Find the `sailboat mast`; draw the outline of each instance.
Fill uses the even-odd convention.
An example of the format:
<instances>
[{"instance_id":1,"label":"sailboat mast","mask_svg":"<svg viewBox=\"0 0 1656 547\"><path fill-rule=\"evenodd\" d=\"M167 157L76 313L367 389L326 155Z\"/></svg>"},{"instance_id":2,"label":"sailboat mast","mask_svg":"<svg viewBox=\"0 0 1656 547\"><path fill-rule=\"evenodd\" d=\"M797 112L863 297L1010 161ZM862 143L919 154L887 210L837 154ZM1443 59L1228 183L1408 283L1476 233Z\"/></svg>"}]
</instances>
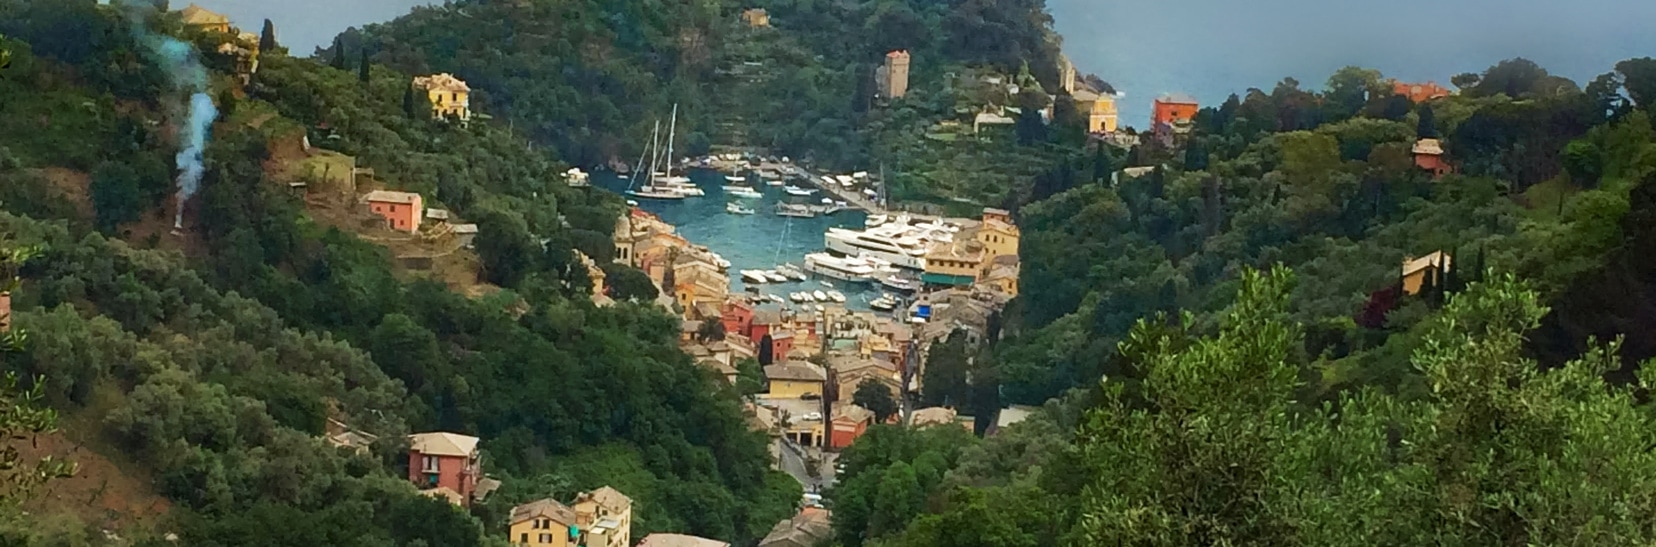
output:
<instances>
[{"instance_id":1,"label":"sailboat mast","mask_svg":"<svg viewBox=\"0 0 1656 547\"><path fill-rule=\"evenodd\" d=\"M636 185L638 178L639 172L645 168L645 159L650 152L650 147L646 147L641 152L640 158L633 171L632 176L629 182L628 191L632 190ZM657 128L659 123L657 120Z\"/></svg>"},{"instance_id":2,"label":"sailboat mast","mask_svg":"<svg viewBox=\"0 0 1656 547\"><path fill-rule=\"evenodd\" d=\"M666 172L669 179L672 175L672 171L674 159L673 152L673 146L676 133L676 113L679 106L675 103L672 110L672 114L670 120L670 128L667 146L667 156Z\"/></svg>"},{"instance_id":3,"label":"sailboat mast","mask_svg":"<svg viewBox=\"0 0 1656 547\"><path fill-rule=\"evenodd\" d=\"M659 141L659 119L654 122L651 144L649 150L650 162L648 171L646 171L646 187L654 187L654 178L655 168L660 154L657 154Z\"/></svg>"}]
</instances>

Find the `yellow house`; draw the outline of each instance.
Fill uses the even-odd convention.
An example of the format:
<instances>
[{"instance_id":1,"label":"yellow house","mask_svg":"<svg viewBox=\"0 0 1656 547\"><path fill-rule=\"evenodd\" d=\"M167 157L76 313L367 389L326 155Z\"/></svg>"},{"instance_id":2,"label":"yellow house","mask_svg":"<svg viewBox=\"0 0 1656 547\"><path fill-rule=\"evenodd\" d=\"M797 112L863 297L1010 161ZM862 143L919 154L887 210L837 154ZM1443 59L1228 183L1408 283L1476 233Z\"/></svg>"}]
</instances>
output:
<instances>
[{"instance_id":1,"label":"yellow house","mask_svg":"<svg viewBox=\"0 0 1656 547\"><path fill-rule=\"evenodd\" d=\"M1108 94L1095 92L1088 89L1077 89L1071 95L1077 109L1088 116L1088 132L1093 133L1114 133L1118 128L1118 111L1114 96Z\"/></svg>"},{"instance_id":2,"label":"yellow house","mask_svg":"<svg viewBox=\"0 0 1656 547\"><path fill-rule=\"evenodd\" d=\"M769 16L766 10L762 8L752 8L743 11L741 17L749 26L757 28L770 26Z\"/></svg>"},{"instance_id":3,"label":"yellow house","mask_svg":"<svg viewBox=\"0 0 1656 547\"><path fill-rule=\"evenodd\" d=\"M769 385L768 396L772 398L785 399L798 399L808 394L820 395L824 394L825 375L811 366L803 363L772 364L764 368L764 373Z\"/></svg>"},{"instance_id":4,"label":"yellow house","mask_svg":"<svg viewBox=\"0 0 1656 547\"><path fill-rule=\"evenodd\" d=\"M580 545L584 547L630 547L631 506L632 500L613 488L606 486L592 491L578 494L575 500L574 507L576 523L582 534Z\"/></svg>"},{"instance_id":5,"label":"yellow house","mask_svg":"<svg viewBox=\"0 0 1656 547\"><path fill-rule=\"evenodd\" d=\"M464 121L470 119L469 100L469 86L463 81L447 73L413 78L412 86L417 90L427 91L428 101L432 104L433 118L454 118Z\"/></svg>"},{"instance_id":6,"label":"yellow house","mask_svg":"<svg viewBox=\"0 0 1656 547\"><path fill-rule=\"evenodd\" d=\"M964 286L974 284L981 272L985 257L985 245L976 239L963 243L955 243L939 245L927 252L924 272L921 278L923 283L937 285Z\"/></svg>"},{"instance_id":7,"label":"yellow house","mask_svg":"<svg viewBox=\"0 0 1656 547\"><path fill-rule=\"evenodd\" d=\"M1019 268L1015 265L996 264L991 266L983 277L981 281L1012 297L1018 296L1018 284Z\"/></svg>"},{"instance_id":8,"label":"yellow house","mask_svg":"<svg viewBox=\"0 0 1656 547\"><path fill-rule=\"evenodd\" d=\"M508 540L513 547L571 547L579 537L579 532L576 522L576 514L571 508L555 500L547 498L517 506L512 509L509 524Z\"/></svg>"},{"instance_id":9,"label":"yellow house","mask_svg":"<svg viewBox=\"0 0 1656 547\"><path fill-rule=\"evenodd\" d=\"M1404 294L1414 295L1419 293L1429 276L1435 277L1441 283L1443 274L1453 269L1451 256L1439 250L1419 258L1404 258L1401 274Z\"/></svg>"},{"instance_id":10,"label":"yellow house","mask_svg":"<svg viewBox=\"0 0 1656 547\"><path fill-rule=\"evenodd\" d=\"M981 226L975 239L981 243L987 256L985 260L991 260L999 256L1017 256L1021 233L1017 226L1011 223L1003 211L995 209L987 209L984 214Z\"/></svg>"},{"instance_id":11,"label":"yellow house","mask_svg":"<svg viewBox=\"0 0 1656 547\"><path fill-rule=\"evenodd\" d=\"M208 10L192 3L180 12L184 25L201 30L228 34L232 30L227 16Z\"/></svg>"}]
</instances>

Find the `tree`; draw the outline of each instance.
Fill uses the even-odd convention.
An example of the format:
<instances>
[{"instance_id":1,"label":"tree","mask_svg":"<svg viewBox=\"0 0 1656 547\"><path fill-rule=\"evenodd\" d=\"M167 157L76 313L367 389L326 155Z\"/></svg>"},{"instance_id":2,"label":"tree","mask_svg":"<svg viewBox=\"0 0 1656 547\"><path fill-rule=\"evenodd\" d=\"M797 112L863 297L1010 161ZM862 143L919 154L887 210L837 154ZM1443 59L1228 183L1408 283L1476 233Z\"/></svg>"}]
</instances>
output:
<instances>
[{"instance_id":1,"label":"tree","mask_svg":"<svg viewBox=\"0 0 1656 547\"><path fill-rule=\"evenodd\" d=\"M1429 105L1423 104L1418 107L1417 138L1424 139L1438 138L1438 132L1435 119L1435 112Z\"/></svg>"},{"instance_id":2,"label":"tree","mask_svg":"<svg viewBox=\"0 0 1656 547\"><path fill-rule=\"evenodd\" d=\"M259 52L263 55L267 55L274 54L278 45L276 40L275 31L273 23L270 19L264 19L263 26L260 36L259 45Z\"/></svg>"},{"instance_id":3,"label":"tree","mask_svg":"<svg viewBox=\"0 0 1656 547\"><path fill-rule=\"evenodd\" d=\"M747 397L766 392L766 382L762 367L758 360L749 358L740 360L736 364L737 376L735 386L740 396Z\"/></svg>"},{"instance_id":4,"label":"tree","mask_svg":"<svg viewBox=\"0 0 1656 547\"><path fill-rule=\"evenodd\" d=\"M702 325L697 330L696 335L697 339L703 342L710 342L724 340L726 333L723 322L715 319L703 321Z\"/></svg>"},{"instance_id":5,"label":"tree","mask_svg":"<svg viewBox=\"0 0 1656 547\"><path fill-rule=\"evenodd\" d=\"M336 37L333 43L332 52L332 57L331 66L336 69L343 70L347 70L347 62L345 52L345 48L340 38Z\"/></svg>"},{"instance_id":6,"label":"tree","mask_svg":"<svg viewBox=\"0 0 1656 547\"><path fill-rule=\"evenodd\" d=\"M106 233L113 233L123 224L138 220L144 208L144 201L140 187L137 173L126 162L106 161L93 170L89 185L90 194L99 229Z\"/></svg>"},{"instance_id":7,"label":"tree","mask_svg":"<svg viewBox=\"0 0 1656 547\"><path fill-rule=\"evenodd\" d=\"M1338 121L1352 117L1361 112L1370 100L1390 96L1390 90L1383 80L1380 71L1352 66L1346 66L1336 71L1329 79L1327 83L1328 90L1324 98L1328 113L1324 118L1329 121Z\"/></svg>"},{"instance_id":8,"label":"tree","mask_svg":"<svg viewBox=\"0 0 1656 547\"><path fill-rule=\"evenodd\" d=\"M1183 161L1185 171L1200 171L1208 168L1208 155L1202 138L1192 138L1187 144Z\"/></svg>"},{"instance_id":9,"label":"tree","mask_svg":"<svg viewBox=\"0 0 1656 547\"><path fill-rule=\"evenodd\" d=\"M1596 144L1589 140L1579 139L1569 143L1565 149L1562 158L1565 170L1569 173L1572 182L1576 185L1583 188L1591 188L1595 186L1603 175L1605 159L1603 150Z\"/></svg>"},{"instance_id":10,"label":"tree","mask_svg":"<svg viewBox=\"0 0 1656 547\"><path fill-rule=\"evenodd\" d=\"M774 347L774 341L771 335L768 333L761 337L757 351L757 360L761 366L769 366L774 362L775 356L773 355Z\"/></svg>"},{"instance_id":11,"label":"tree","mask_svg":"<svg viewBox=\"0 0 1656 547\"><path fill-rule=\"evenodd\" d=\"M414 90L412 86L405 86L402 104L403 111L406 117L413 119L417 118L417 114Z\"/></svg>"},{"instance_id":12,"label":"tree","mask_svg":"<svg viewBox=\"0 0 1656 547\"><path fill-rule=\"evenodd\" d=\"M970 387L968 379L969 359L969 351L966 331L957 329L940 343L934 343L928 352L921 383L921 398L923 406L952 406L964 408L970 399Z\"/></svg>"},{"instance_id":13,"label":"tree","mask_svg":"<svg viewBox=\"0 0 1656 547\"><path fill-rule=\"evenodd\" d=\"M1455 75L1451 77L1451 83L1464 92L1478 85L1482 78L1479 74L1467 72Z\"/></svg>"},{"instance_id":14,"label":"tree","mask_svg":"<svg viewBox=\"0 0 1656 547\"><path fill-rule=\"evenodd\" d=\"M1113 174L1114 168L1108 153L1105 149L1106 145L1101 142L1095 145L1095 150L1093 160L1093 182L1103 184L1107 183Z\"/></svg>"},{"instance_id":15,"label":"tree","mask_svg":"<svg viewBox=\"0 0 1656 547\"><path fill-rule=\"evenodd\" d=\"M370 58L366 49L360 52L360 59L358 75L359 80L361 83L366 84L370 81Z\"/></svg>"},{"instance_id":16,"label":"tree","mask_svg":"<svg viewBox=\"0 0 1656 547\"><path fill-rule=\"evenodd\" d=\"M32 498L37 487L53 479L71 477L77 469L75 464L47 456L36 459L23 457L17 441L24 440L32 441L36 435L51 433L57 430L57 411L42 406L46 382L44 378L36 378L31 388L20 388L18 374L12 371L0 378L0 434L9 441L0 445L0 508L15 510L24 502Z\"/></svg>"},{"instance_id":17,"label":"tree","mask_svg":"<svg viewBox=\"0 0 1656 547\"><path fill-rule=\"evenodd\" d=\"M892 396L889 389L883 382L871 378L864 380L858 384L853 395L853 403L874 412L876 423L883 423L898 411L898 403Z\"/></svg>"},{"instance_id":18,"label":"tree","mask_svg":"<svg viewBox=\"0 0 1656 547\"><path fill-rule=\"evenodd\" d=\"M1637 107L1649 110L1651 105L1656 103L1656 59L1644 57L1621 61L1615 66L1616 72L1622 76L1622 84L1628 96Z\"/></svg>"},{"instance_id":19,"label":"tree","mask_svg":"<svg viewBox=\"0 0 1656 547\"><path fill-rule=\"evenodd\" d=\"M611 290L610 296L618 300L629 300L643 302L652 302L659 297L659 291L647 274L635 268L613 263L608 263L601 266L606 275L606 284Z\"/></svg>"}]
</instances>

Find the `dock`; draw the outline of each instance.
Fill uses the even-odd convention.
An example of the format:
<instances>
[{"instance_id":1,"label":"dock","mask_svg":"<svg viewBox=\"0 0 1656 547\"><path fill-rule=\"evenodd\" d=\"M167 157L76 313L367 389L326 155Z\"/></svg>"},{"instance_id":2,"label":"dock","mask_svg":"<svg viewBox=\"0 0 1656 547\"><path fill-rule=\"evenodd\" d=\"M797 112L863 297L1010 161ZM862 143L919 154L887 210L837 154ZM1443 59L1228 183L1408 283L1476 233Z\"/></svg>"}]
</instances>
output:
<instances>
[{"instance_id":1,"label":"dock","mask_svg":"<svg viewBox=\"0 0 1656 547\"><path fill-rule=\"evenodd\" d=\"M733 169L778 174L785 173L790 168L794 170L793 174L783 177L794 183L820 190L835 200L845 202L848 207L819 211L822 214L832 214L845 209L857 209L872 214L888 214L889 212L876 201L854 188L848 189L838 184L824 183L824 177L830 176L805 168L793 163L762 161L755 167L744 163L714 158L709 166L721 171L727 171ZM867 180L872 186L885 183L872 175Z\"/></svg>"}]
</instances>

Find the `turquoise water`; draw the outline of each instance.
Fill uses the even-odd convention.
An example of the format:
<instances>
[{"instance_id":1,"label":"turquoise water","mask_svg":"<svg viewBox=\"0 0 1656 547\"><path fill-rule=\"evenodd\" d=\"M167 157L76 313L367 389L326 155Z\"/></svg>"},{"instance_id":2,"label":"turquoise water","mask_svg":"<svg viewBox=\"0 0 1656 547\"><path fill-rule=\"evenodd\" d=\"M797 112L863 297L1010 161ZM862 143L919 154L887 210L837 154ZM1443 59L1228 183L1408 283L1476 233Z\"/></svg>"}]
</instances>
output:
<instances>
[{"instance_id":1,"label":"turquoise water","mask_svg":"<svg viewBox=\"0 0 1656 547\"><path fill-rule=\"evenodd\" d=\"M787 195L781 187L756 186L765 195L760 199L743 199L727 195L721 187L726 183L718 171L693 168L688 175L707 195L679 200L634 199L642 209L660 216L662 220L677 227L679 233L694 244L706 246L732 263L729 272L733 292L745 291L747 285L738 272L749 269L768 270L785 263L803 267L805 254L824 251L823 234L831 227L863 228L866 217L864 212L853 210L808 219L776 216L773 212L775 204L781 202L804 204L820 203L821 192L809 197ZM789 293L807 290L830 290L821 281L828 281L847 297L846 308L867 310L867 303L880 296L878 284L853 284L813 277L810 281L755 285L759 292L787 297ZM593 175L594 184L619 194L626 190L628 180L606 173ZM729 201L738 201L757 212L752 215L727 214L725 207ZM756 184L751 174L745 184Z\"/></svg>"}]
</instances>

